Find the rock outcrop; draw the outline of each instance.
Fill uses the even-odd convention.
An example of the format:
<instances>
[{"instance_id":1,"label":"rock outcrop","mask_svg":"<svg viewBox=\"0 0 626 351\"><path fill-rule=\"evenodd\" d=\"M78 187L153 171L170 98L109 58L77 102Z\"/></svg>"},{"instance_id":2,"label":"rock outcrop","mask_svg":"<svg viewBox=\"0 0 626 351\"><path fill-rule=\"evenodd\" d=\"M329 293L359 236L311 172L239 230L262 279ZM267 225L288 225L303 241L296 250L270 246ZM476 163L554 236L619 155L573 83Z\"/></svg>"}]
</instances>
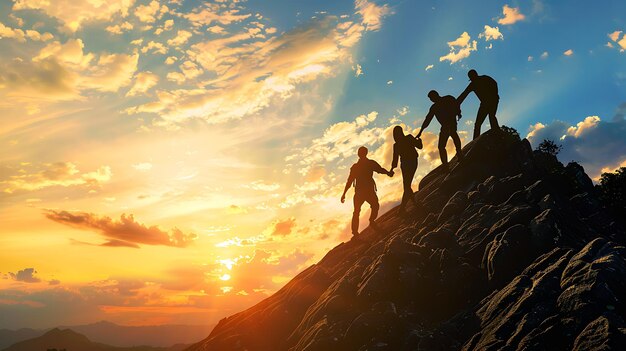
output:
<instances>
[{"instance_id":1,"label":"rock outcrop","mask_svg":"<svg viewBox=\"0 0 626 351\"><path fill-rule=\"evenodd\" d=\"M368 227L359 237L335 247L319 262L298 275L277 293L253 307L221 321L207 339L191 347L190 351L213 350L509 350L626 350L626 305L622 301L626 296L625 230L599 204L591 180L575 162L563 167L553 156L532 151L528 141L509 134L489 131L464 147L464 162L452 159L449 172L440 167L423 178L415 195L419 208L409 207L410 215L400 216L395 208L379 218L377 232Z\"/></svg>"}]
</instances>

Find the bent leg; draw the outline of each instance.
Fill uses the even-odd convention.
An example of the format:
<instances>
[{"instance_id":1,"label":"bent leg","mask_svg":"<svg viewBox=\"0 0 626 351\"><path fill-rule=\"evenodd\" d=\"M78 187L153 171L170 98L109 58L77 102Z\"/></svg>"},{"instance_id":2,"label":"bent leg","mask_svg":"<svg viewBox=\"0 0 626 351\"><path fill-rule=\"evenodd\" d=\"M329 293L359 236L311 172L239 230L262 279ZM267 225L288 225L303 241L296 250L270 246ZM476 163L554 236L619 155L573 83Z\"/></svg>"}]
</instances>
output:
<instances>
[{"instance_id":1,"label":"bent leg","mask_svg":"<svg viewBox=\"0 0 626 351\"><path fill-rule=\"evenodd\" d=\"M369 220L371 224L372 223L374 222L378 215L379 207L379 203L377 195L374 191L373 193L369 194L366 200L370 205L371 209L371 212Z\"/></svg>"},{"instance_id":2,"label":"bent leg","mask_svg":"<svg viewBox=\"0 0 626 351\"><path fill-rule=\"evenodd\" d=\"M479 137L481 133L481 126L487 116L488 112L488 110L485 104L481 103L477 113L477 116L474 127L474 132L473 139L475 139Z\"/></svg>"},{"instance_id":3,"label":"bent leg","mask_svg":"<svg viewBox=\"0 0 626 351\"><path fill-rule=\"evenodd\" d=\"M456 149L457 158L460 160L463 158L462 147L460 138L456 130L451 135L453 141Z\"/></svg>"}]
</instances>

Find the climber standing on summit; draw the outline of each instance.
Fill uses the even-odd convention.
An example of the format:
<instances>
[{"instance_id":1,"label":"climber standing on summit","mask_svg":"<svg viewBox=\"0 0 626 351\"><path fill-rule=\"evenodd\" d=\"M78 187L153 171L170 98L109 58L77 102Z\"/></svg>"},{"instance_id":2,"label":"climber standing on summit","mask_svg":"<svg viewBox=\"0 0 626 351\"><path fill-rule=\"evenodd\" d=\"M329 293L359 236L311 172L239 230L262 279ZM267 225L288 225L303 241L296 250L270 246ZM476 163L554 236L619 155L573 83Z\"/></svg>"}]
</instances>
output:
<instances>
[{"instance_id":1,"label":"climber standing on summit","mask_svg":"<svg viewBox=\"0 0 626 351\"><path fill-rule=\"evenodd\" d=\"M427 128L433 118L435 116L441 125L438 144L439 152L442 164L446 168L448 168L448 158L446 148L448 138L452 138L456 149L457 157L460 161L463 157L460 137L457 132L457 116L461 119L461 113L460 106L456 99L452 96L448 95L441 97L437 91L431 90L428 94L429 98L433 103L424 121L416 138L420 138L423 130Z\"/></svg>"},{"instance_id":2,"label":"climber standing on summit","mask_svg":"<svg viewBox=\"0 0 626 351\"><path fill-rule=\"evenodd\" d=\"M347 190L354 184L355 185L354 206L354 210L352 218L351 227L353 235L358 235L359 219L361 208L364 202L368 202L371 208L371 212L369 220L371 226L375 227L375 220L378 216L379 204L376 192L376 185L373 178L373 173L375 172L388 175L389 177L393 177L393 172L385 170L375 161L367 158L368 149L363 146L358 149L358 154L359 160L350 169L350 173L348 178L340 201L344 203Z\"/></svg>"},{"instance_id":3,"label":"climber standing on summit","mask_svg":"<svg viewBox=\"0 0 626 351\"><path fill-rule=\"evenodd\" d=\"M500 130L496 115L499 102L498 87L497 83L492 77L485 75L480 75L472 68L468 73L468 75L470 82L466 89L457 98L459 105L461 105L470 92L474 92L480 101L480 105L477 113L477 117L475 122L474 129L473 139L477 139L480 134L481 126L488 114L491 128L495 130Z\"/></svg>"},{"instance_id":4,"label":"climber standing on summit","mask_svg":"<svg viewBox=\"0 0 626 351\"><path fill-rule=\"evenodd\" d=\"M401 163L400 167L402 172L403 184L404 191L399 210L400 214L405 214L405 207L410 199L416 207L418 206L413 193L411 186L418 164L418 154L416 149L422 149L423 145L421 139L417 139L410 134L405 135L401 126L394 126L393 133L393 137L395 142L393 146L393 155L392 164L390 169L391 173L397 166L400 158Z\"/></svg>"}]
</instances>

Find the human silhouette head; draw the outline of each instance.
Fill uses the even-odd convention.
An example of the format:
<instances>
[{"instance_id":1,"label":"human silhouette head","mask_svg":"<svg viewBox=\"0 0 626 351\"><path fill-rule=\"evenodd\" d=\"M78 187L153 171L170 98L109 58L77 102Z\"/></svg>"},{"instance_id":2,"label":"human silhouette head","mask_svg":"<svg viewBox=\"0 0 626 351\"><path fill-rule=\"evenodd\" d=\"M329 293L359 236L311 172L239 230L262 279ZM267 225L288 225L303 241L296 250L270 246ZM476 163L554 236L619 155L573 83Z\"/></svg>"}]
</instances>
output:
<instances>
[{"instance_id":1,"label":"human silhouette head","mask_svg":"<svg viewBox=\"0 0 626 351\"><path fill-rule=\"evenodd\" d=\"M360 159L362 159L366 158L368 151L369 150L365 147L363 146L358 149L358 155Z\"/></svg>"},{"instance_id":2,"label":"human silhouette head","mask_svg":"<svg viewBox=\"0 0 626 351\"><path fill-rule=\"evenodd\" d=\"M404 135L402 127L398 125L399 126L395 126L393 130L393 137L395 142L397 142L401 140L401 139Z\"/></svg>"},{"instance_id":3,"label":"human silhouette head","mask_svg":"<svg viewBox=\"0 0 626 351\"><path fill-rule=\"evenodd\" d=\"M439 93L435 90L431 90L428 94L429 99L433 102L436 102L440 97Z\"/></svg>"},{"instance_id":4,"label":"human silhouette head","mask_svg":"<svg viewBox=\"0 0 626 351\"><path fill-rule=\"evenodd\" d=\"M479 76L478 75L478 74L476 70L472 69L469 71L468 72L468 76L470 81L472 81Z\"/></svg>"}]
</instances>

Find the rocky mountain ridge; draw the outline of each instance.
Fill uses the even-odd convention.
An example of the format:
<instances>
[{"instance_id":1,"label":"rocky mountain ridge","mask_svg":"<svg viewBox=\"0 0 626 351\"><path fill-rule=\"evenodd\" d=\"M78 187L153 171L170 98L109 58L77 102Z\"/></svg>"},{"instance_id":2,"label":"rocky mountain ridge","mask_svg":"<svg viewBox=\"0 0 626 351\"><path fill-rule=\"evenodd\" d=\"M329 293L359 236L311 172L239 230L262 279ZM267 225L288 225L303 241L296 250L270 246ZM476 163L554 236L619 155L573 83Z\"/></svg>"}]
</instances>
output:
<instances>
[{"instance_id":1,"label":"rocky mountain ridge","mask_svg":"<svg viewBox=\"0 0 626 351\"><path fill-rule=\"evenodd\" d=\"M415 195L419 208L409 207L409 215L401 217L395 208L378 218L378 231L368 228L359 237L335 247L318 263L302 272L271 297L244 311L222 320L205 340L190 347L188 351L229 350L611 350L626 349L626 305L621 301L626 294L626 262L624 252L625 229L605 212L597 198L592 182L579 164L561 165L554 156L532 150L528 141L510 133L489 131L464 147L465 160L452 159L449 172L439 167L423 178Z\"/></svg>"}]
</instances>

